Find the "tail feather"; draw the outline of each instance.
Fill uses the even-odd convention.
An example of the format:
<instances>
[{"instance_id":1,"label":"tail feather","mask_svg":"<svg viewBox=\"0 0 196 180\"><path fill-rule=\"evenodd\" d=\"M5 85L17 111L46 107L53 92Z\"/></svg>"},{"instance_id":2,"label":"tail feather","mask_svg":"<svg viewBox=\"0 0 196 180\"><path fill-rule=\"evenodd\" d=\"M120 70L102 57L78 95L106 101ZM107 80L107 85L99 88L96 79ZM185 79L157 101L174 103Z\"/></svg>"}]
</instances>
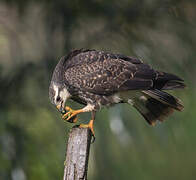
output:
<instances>
[{"instance_id":1,"label":"tail feather","mask_svg":"<svg viewBox=\"0 0 196 180\"><path fill-rule=\"evenodd\" d=\"M146 90L148 91L143 91L143 93L150 97L151 97L163 103L164 104L168 105L179 111L182 111L184 107L182 104L181 100L163 91L157 90Z\"/></svg>"},{"instance_id":2,"label":"tail feather","mask_svg":"<svg viewBox=\"0 0 196 180\"><path fill-rule=\"evenodd\" d=\"M146 91L142 91L142 92L141 96L137 98L137 99L133 105L143 116L149 124L153 125L157 122L155 121L164 121L164 119L174 112L174 110L182 111L183 110L183 106L180 100L169 94L165 92L158 90L148 90Z\"/></svg>"},{"instance_id":3,"label":"tail feather","mask_svg":"<svg viewBox=\"0 0 196 180\"><path fill-rule=\"evenodd\" d=\"M154 79L154 84L153 88L155 89L164 90L168 90L175 89L184 88L185 86L184 81L183 83L183 79L182 79L177 76L173 74L162 72L157 71L157 77L155 81Z\"/></svg>"},{"instance_id":4,"label":"tail feather","mask_svg":"<svg viewBox=\"0 0 196 180\"><path fill-rule=\"evenodd\" d=\"M162 88L162 90L168 90L177 89L181 89L186 87L184 83L179 81L171 80L172 81L168 81Z\"/></svg>"}]
</instances>

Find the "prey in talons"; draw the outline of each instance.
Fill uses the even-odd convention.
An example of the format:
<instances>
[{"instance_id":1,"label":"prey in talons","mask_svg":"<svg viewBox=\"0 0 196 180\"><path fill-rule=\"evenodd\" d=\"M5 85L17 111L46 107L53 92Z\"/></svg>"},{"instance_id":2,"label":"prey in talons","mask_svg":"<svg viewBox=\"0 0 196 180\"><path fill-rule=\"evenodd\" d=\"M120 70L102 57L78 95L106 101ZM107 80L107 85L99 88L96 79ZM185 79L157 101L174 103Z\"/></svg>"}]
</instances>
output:
<instances>
[{"instance_id":1,"label":"prey in talons","mask_svg":"<svg viewBox=\"0 0 196 180\"><path fill-rule=\"evenodd\" d=\"M61 117L64 119L67 121L68 121L73 118L75 118L74 124L76 121L77 123L76 115L83 112L83 110L82 109L76 110L71 109L70 107L66 106L65 109L67 112Z\"/></svg>"},{"instance_id":2,"label":"prey in talons","mask_svg":"<svg viewBox=\"0 0 196 180\"><path fill-rule=\"evenodd\" d=\"M78 121L78 117L77 116L73 114L74 110L67 106L64 108L60 107L62 106L57 106L57 108L62 115L62 119L66 121L66 122L75 123Z\"/></svg>"}]
</instances>

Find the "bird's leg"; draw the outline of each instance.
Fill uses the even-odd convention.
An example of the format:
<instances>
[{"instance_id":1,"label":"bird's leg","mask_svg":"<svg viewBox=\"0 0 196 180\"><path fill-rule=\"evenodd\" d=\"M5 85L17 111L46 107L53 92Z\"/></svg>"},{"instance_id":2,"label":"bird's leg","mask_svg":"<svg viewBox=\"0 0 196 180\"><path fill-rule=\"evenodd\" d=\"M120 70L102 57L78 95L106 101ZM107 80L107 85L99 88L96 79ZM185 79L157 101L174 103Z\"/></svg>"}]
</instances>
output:
<instances>
[{"instance_id":1,"label":"bird's leg","mask_svg":"<svg viewBox=\"0 0 196 180\"><path fill-rule=\"evenodd\" d=\"M68 121L74 117L78 114L85 112L89 112L94 110L94 105L89 104L83 108L78 110L74 110L69 107L67 107L66 105L65 110L68 111L67 113L62 116L62 118Z\"/></svg>"},{"instance_id":2,"label":"bird's leg","mask_svg":"<svg viewBox=\"0 0 196 180\"><path fill-rule=\"evenodd\" d=\"M90 129L93 136L92 144L95 140L95 135L94 130L93 126L94 128L93 124L94 126L95 115L95 111L90 112L92 113L92 118L89 122L88 124L80 124L80 126L78 127L83 128L89 128Z\"/></svg>"},{"instance_id":3,"label":"bird's leg","mask_svg":"<svg viewBox=\"0 0 196 180\"><path fill-rule=\"evenodd\" d=\"M67 122L76 123L78 119L77 116L74 116L70 118L67 120L67 117L68 119L67 115L70 115L67 113L71 112L70 113L74 111L73 109L72 109L68 106L67 106L64 108L63 109L61 105L58 105L57 108L61 113L62 115L62 119L69 121Z\"/></svg>"},{"instance_id":4,"label":"bird's leg","mask_svg":"<svg viewBox=\"0 0 196 180\"><path fill-rule=\"evenodd\" d=\"M72 119L74 116L75 118L77 114L85 112L89 112L85 110L85 108L77 110L74 110L67 106L66 105L65 110L68 112L66 113L62 116L63 119L68 121ZM78 120L74 121L77 122L77 121Z\"/></svg>"},{"instance_id":5,"label":"bird's leg","mask_svg":"<svg viewBox=\"0 0 196 180\"><path fill-rule=\"evenodd\" d=\"M75 110L74 110L68 106L65 107L66 112L67 113L63 114L62 119L66 120L67 121L72 121L70 122L76 123L78 119L76 115L84 111L81 110L83 109Z\"/></svg>"},{"instance_id":6,"label":"bird's leg","mask_svg":"<svg viewBox=\"0 0 196 180\"><path fill-rule=\"evenodd\" d=\"M83 108L78 110L74 110L67 106L66 105L65 110L68 112L66 113L61 117L64 119L68 121L72 120L73 118L73 122L77 122L78 119L77 119L76 115L80 113L86 112L90 112L91 110L92 115L92 119L90 120L88 124L80 124L80 126L78 127L84 128L88 128L90 129L93 136L93 140L92 142L96 141L95 140L95 135L93 127L93 124L95 119L95 115L94 106L89 104L87 106Z\"/></svg>"}]
</instances>

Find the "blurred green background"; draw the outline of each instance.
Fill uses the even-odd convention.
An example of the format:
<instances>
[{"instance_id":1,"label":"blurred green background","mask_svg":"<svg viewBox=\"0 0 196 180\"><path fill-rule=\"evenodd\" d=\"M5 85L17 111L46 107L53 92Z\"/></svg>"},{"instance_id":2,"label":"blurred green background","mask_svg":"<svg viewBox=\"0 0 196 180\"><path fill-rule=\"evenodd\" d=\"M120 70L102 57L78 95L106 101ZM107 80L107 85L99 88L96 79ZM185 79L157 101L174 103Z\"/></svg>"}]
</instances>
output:
<instances>
[{"instance_id":1,"label":"blurred green background","mask_svg":"<svg viewBox=\"0 0 196 180\"><path fill-rule=\"evenodd\" d=\"M126 180L130 179L135 180L171 180L175 179L182 180L194 180L196 176L196 65L196 1L186 0L98 0L87 1L75 0L70 1L60 0L1 0L0 5L0 180L48 180L61 179L63 175L63 165L65 157L67 136L69 131L73 124L63 122L60 115L49 101L48 96L48 89L52 72L60 57L67 54L70 50L78 48L90 48L124 54L140 58L157 69L177 74L185 80L188 87L184 90L178 90L171 93L181 98L186 108L182 113L175 112L167 121L151 128L137 111L128 105L118 105L109 109L102 109L97 115L95 125L96 141L91 147L88 176L90 180L117 180L121 179ZM88 113L80 116L81 122L87 122L90 117ZM69 105L74 108L80 107L76 103L70 102Z\"/></svg>"}]
</instances>

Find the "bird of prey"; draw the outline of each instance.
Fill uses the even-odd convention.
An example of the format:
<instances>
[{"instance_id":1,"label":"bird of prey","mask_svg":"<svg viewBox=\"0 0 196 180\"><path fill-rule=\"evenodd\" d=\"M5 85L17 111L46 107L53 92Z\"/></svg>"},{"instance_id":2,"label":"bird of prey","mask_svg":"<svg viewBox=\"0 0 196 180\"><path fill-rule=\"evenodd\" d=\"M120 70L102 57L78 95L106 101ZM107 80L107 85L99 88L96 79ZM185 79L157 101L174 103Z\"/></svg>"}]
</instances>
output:
<instances>
[{"instance_id":1,"label":"bird of prey","mask_svg":"<svg viewBox=\"0 0 196 180\"><path fill-rule=\"evenodd\" d=\"M86 127L90 128L93 135L94 135L93 124L95 117L95 113L104 106L110 106L119 103L128 103L138 110L140 113L150 125L154 125L156 121L162 121L175 110L179 111L183 111L183 106L180 100L164 91L179 88L184 88L185 86L182 79L175 75L155 70L149 65L144 63L139 59L128 56L101 51L80 49L72 51L68 55L61 58L56 67L53 74L49 89L49 97L51 101L63 115L62 118L70 122L77 122L77 114L85 112L92 112L92 118L88 125L79 125L82 127ZM78 110L74 110L67 106L66 107L66 102L69 98L86 106L83 108Z\"/></svg>"}]
</instances>

